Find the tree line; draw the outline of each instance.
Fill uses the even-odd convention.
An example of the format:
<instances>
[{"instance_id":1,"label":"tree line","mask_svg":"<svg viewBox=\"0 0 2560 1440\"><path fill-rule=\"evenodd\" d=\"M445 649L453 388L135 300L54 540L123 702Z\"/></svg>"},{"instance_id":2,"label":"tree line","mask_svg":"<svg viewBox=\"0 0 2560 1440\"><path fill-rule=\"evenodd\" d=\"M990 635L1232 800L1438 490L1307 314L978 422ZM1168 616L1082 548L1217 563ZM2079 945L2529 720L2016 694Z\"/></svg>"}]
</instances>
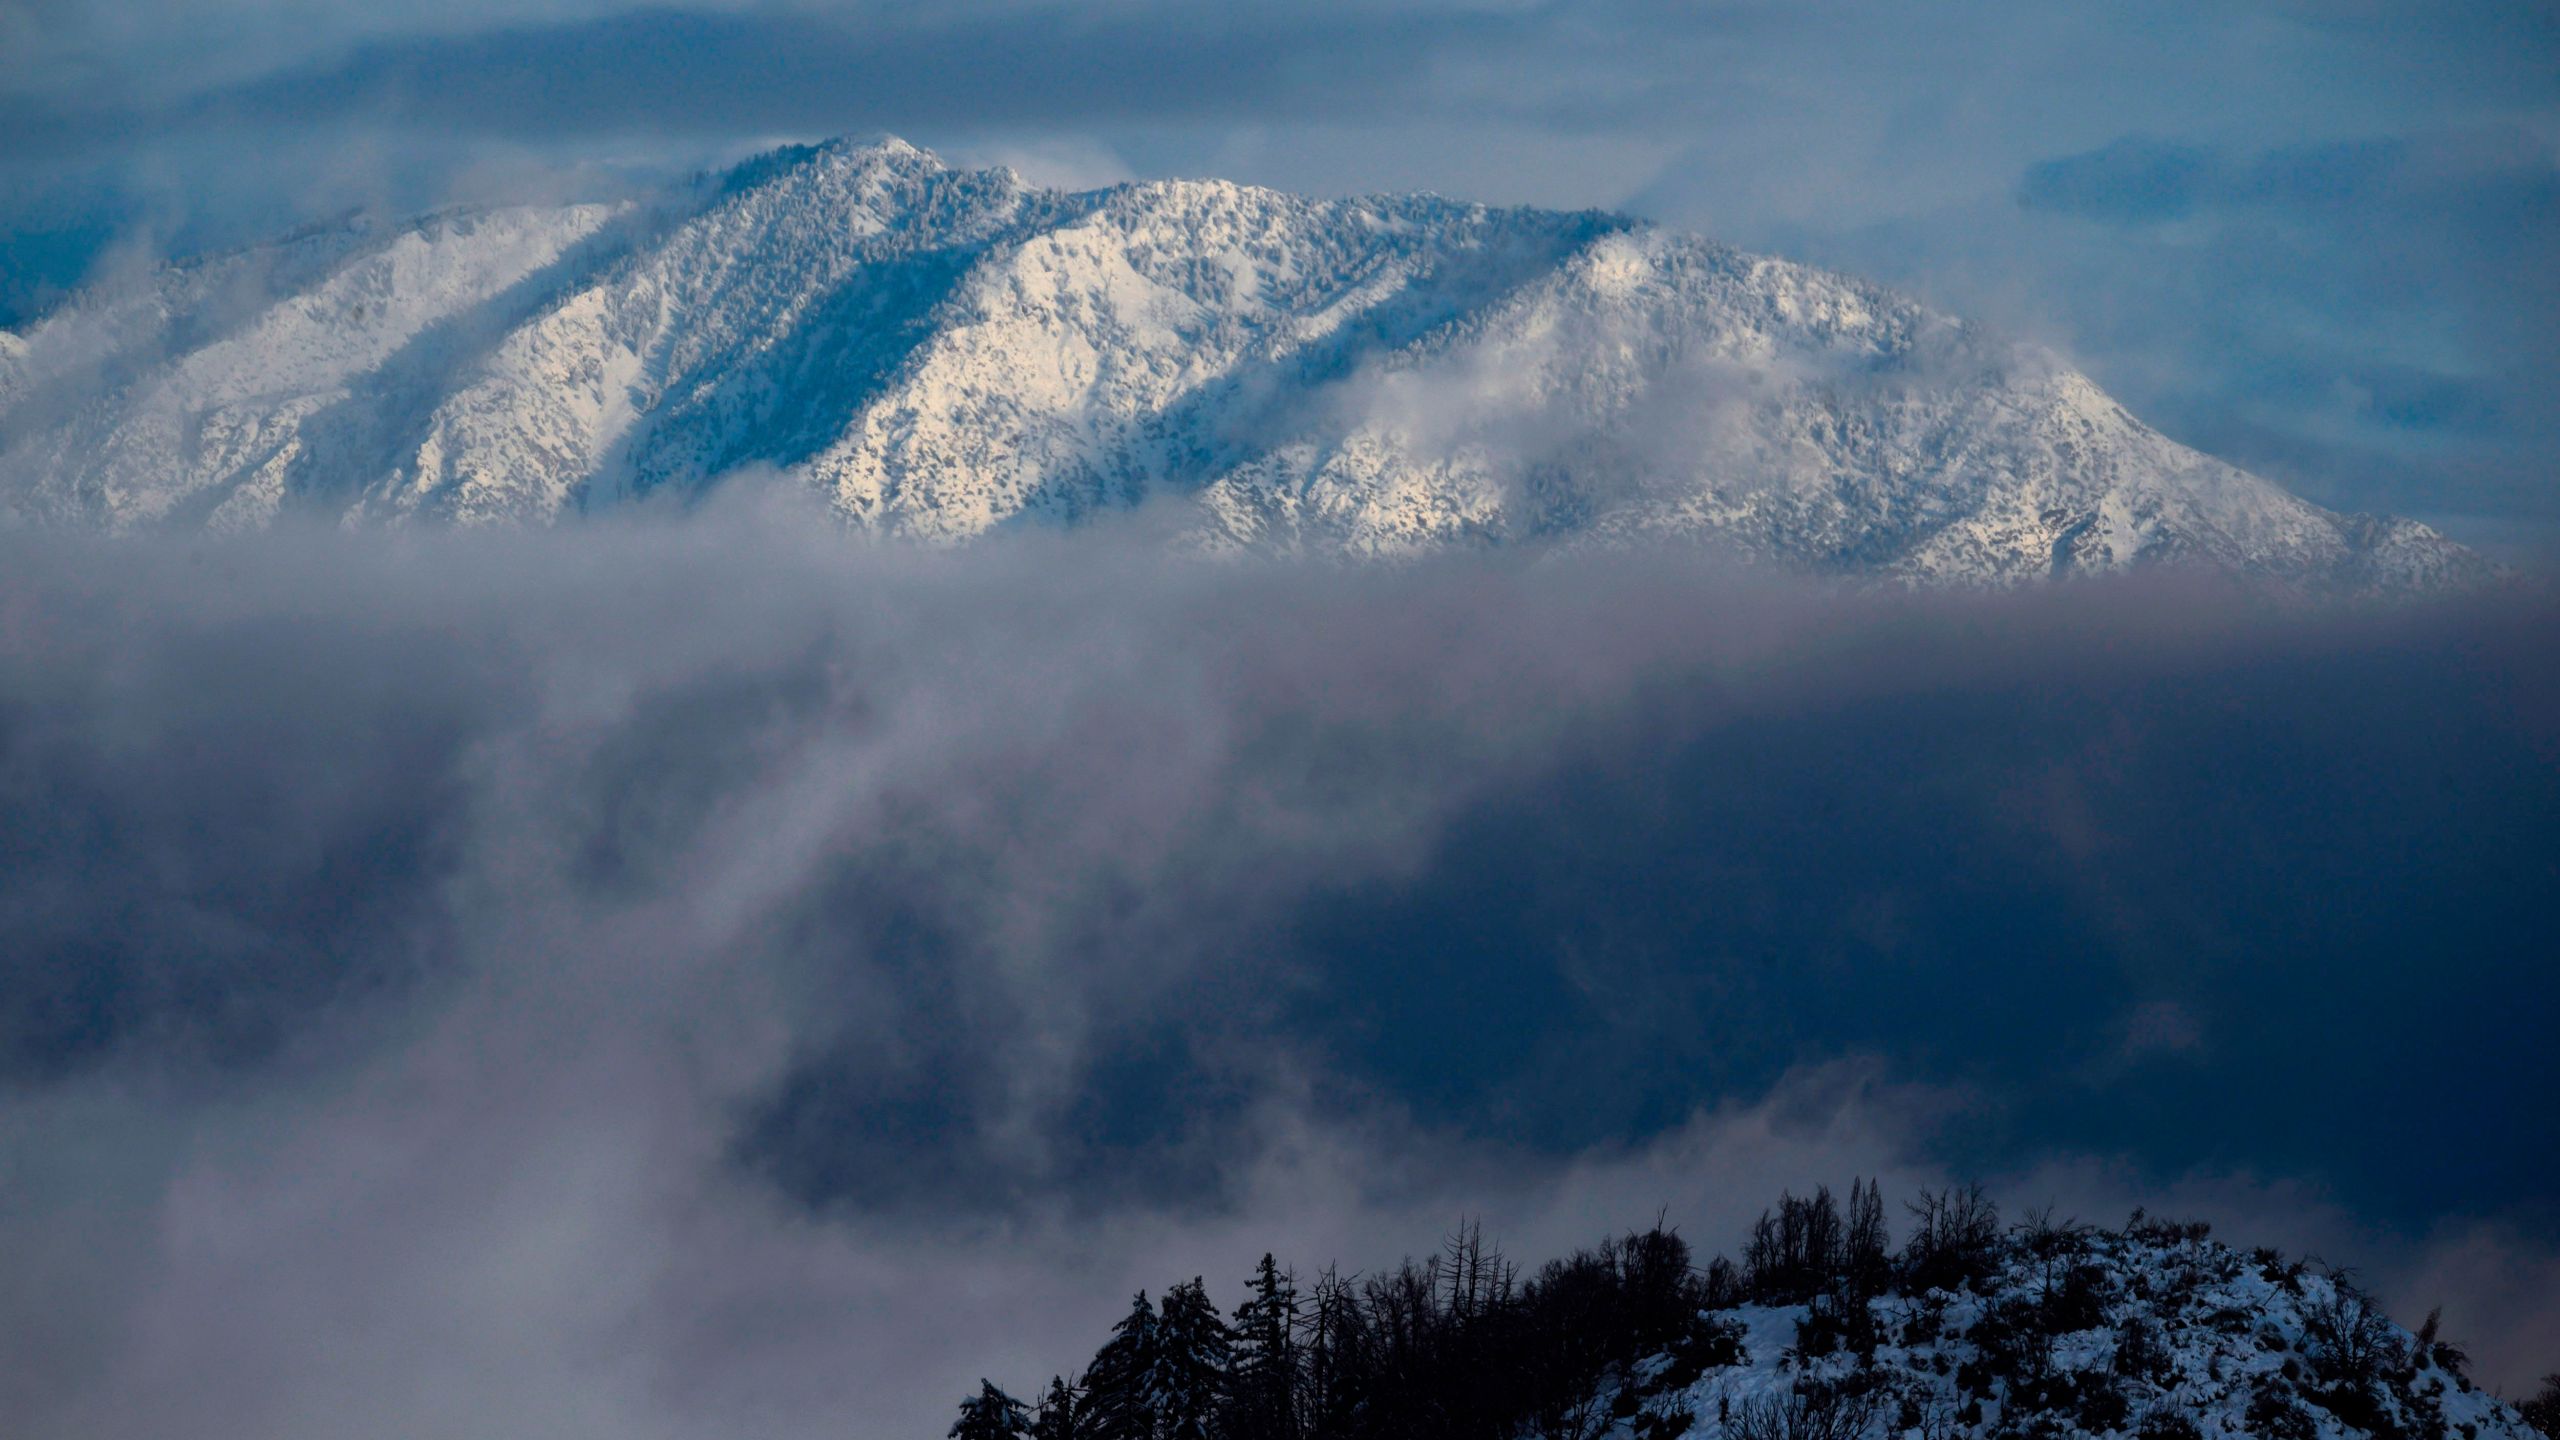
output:
<instances>
[{"instance_id":1,"label":"tree line","mask_svg":"<svg viewBox=\"0 0 2560 1440\"><path fill-rule=\"evenodd\" d=\"M2000 1234L1997 1212L1978 1189L1926 1194L1911 1209L1916 1229L1899 1254L1890 1247L1880 1190L1860 1180L1842 1206L1826 1187L1803 1199L1788 1194L1757 1223L1739 1263L1718 1255L1701 1268L1684 1238L1662 1223L1614 1237L1525 1273L1468 1222L1433 1255L1365 1276L1327 1268L1306 1281L1265 1254L1231 1315L1223 1315L1196 1276L1153 1297L1141 1291L1080 1376L1057 1376L1030 1402L987 1382L962 1403L950 1440L1381 1440L1418 1435L1495 1440L1526 1432L1565 1437L1596 1435L1634 1410L1634 1398L1690 1384L1707 1369L1741 1359L1739 1331L1710 1313L1748 1302L1783 1304L1815 1300L1844 1316L1864 1314L1862 1299L1906 1278L1958 1284L1991 1268ZM1639 1360L1667 1354L1670 1366L1633 1387L1624 1383Z\"/></svg>"},{"instance_id":2,"label":"tree line","mask_svg":"<svg viewBox=\"0 0 2560 1440\"><path fill-rule=\"evenodd\" d=\"M2011 1232L1978 1186L1923 1192L1908 1205L1904 1242L1893 1245L1879 1188L1858 1180L1841 1203L1824 1187L1805 1198L1787 1194L1754 1225L1738 1262L1719 1255L1698 1266L1686 1241L1659 1221L1524 1273L1468 1222L1432 1255L1365 1276L1327 1268L1305 1281L1264 1254L1231 1314L1222 1314L1197 1276L1151 1297L1142 1291L1077 1377L1057 1376L1028 1403L985 1381L961 1405L950 1440L1507 1440L1520 1435L1592 1440L1622 1421L1638 1440L1672 1440L1694 1417L1655 1415L1644 1401L1690 1387L1709 1369L1742 1361L1741 1331L1718 1313L1746 1304L1807 1307L1793 1334L1795 1355L1874 1354L1883 1339L1874 1299L1981 1287L2009 1258L2037 1269L2039 1281L1991 1306L1968 1334L1977 1355L1955 1370L1961 1426L1979 1423L1983 1401L1997 1394L2007 1411L2065 1417L2086 1433L2128 1426L2122 1380L2166 1365L2159 1338L2142 1318L2124 1321L2107 1375L2064 1373L2052 1363L2053 1338L2105 1322L2106 1279L2087 1259L2089 1228L2034 1215ZM2371 1304L2340 1279L2305 1336L2301 1394L2266 1392L2254 1432L2291 1435L2279 1420L2311 1421L2305 1402L2375 1435L2399 1434L2381 1402L2426 1354L2458 1373L2462 1352L2438 1340L2433 1315L2407 1353ZM1842 1440L1868 1430L1876 1395L1799 1384L1796 1393L1722 1417L1743 1440ZM2204 1239L2208 1226L2148 1219L2138 1210L2124 1233L2162 1245ZM2560 1375L2518 1408L2547 1435L2560 1428ZM2193 1440L2165 1411L2139 1427L2146 1440ZM2306 1268L2260 1250L2251 1262L2293 1285ZM1935 1312L1922 1309L1905 1323L1935 1332Z\"/></svg>"}]
</instances>

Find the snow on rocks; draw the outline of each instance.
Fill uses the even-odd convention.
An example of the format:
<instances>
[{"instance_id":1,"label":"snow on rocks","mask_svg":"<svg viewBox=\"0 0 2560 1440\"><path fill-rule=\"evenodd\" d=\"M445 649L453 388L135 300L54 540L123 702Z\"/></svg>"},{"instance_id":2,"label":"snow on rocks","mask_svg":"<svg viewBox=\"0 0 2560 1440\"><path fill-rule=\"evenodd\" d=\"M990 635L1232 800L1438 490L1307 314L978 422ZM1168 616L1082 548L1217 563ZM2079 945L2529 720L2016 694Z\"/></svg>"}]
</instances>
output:
<instances>
[{"instance_id":1,"label":"snow on rocks","mask_svg":"<svg viewBox=\"0 0 2560 1440\"><path fill-rule=\"evenodd\" d=\"M2517 1411L2465 1378L2458 1349L2397 1327L2346 1281L2266 1251L2247 1253L2205 1238L2200 1227L2136 1223L2120 1233L2065 1226L2023 1228L2004 1241L1989 1271L1953 1288L1887 1292L1861 1301L1867 1324L1842 1324L1838 1295L1794 1305L1742 1305L1711 1312L1740 1343L1734 1363L1681 1370L1668 1355L1639 1364L1614 1395L1607 1434L1717 1440L1819 1435L1841 1440L1952 1440L1956 1437L2119 1436L2148 1440L2358 1440L2369 1437L2535 1440Z\"/></svg>"},{"instance_id":2,"label":"snow on rocks","mask_svg":"<svg viewBox=\"0 0 2560 1440\"><path fill-rule=\"evenodd\" d=\"M1196 550L1394 555L1454 547L1700 544L1794 570L1990 586L2163 563L2197 564L2302 588L2388 589L2466 583L2488 573L2471 554L2412 521L2336 515L2150 431L2054 356L1994 340L1870 284L1600 215L1493 209L1423 195L1325 201L1216 181L1143 182L1073 193L1029 187L1009 170L959 171L901 141L788 148L644 204L450 214L384 235L355 223L98 291L0 345L0 519L110 527L254 527L292 510L355 523L541 524L666 493L690 498L746 467L797 476L853 527L941 544L1020 524L1066 525L1154 503L1178 545Z\"/></svg>"}]
</instances>

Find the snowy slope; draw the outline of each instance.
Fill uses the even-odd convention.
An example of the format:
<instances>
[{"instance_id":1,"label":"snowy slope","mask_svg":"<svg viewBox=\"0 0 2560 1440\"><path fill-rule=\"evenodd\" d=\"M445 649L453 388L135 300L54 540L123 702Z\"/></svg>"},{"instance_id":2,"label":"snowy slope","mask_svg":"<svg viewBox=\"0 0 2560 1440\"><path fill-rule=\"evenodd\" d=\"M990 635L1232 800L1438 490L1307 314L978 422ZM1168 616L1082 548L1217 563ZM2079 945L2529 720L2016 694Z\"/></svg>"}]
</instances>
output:
<instances>
[{"instance_id":1,"label":"snowy slope","mask_svg":"<svg viewBox=\"0 0 2560 1440\"><path fill-rule=\"evenodd\" d=\"M1742 1306L1717 1313L1737 1331L1741 1355L1729 1364L1683 1364L1668 1354L1645 1362L1602 1403L1613 1419L1594 1433L1746 1440L1773 1432L1929 1439L2002 1435L2114 1435L2159 1440L2254 1436L2290 1440L2349 1440L2369 1436L2536 1440L2516 1411L2464 1376L2458 1351L2411 1335L2338 1280L2262 1251L2250 1255L2172 1226L2124 1232L2058 1231L2009 1242L1994 1273L1961 1289L1889 1294L1867 1302L1879 1341L1867 1355L1807 1338L1808 1306Z\"/></svg>"},{"instance_id":2,"label":"snowy slope","mask_svg":"<svg viewBox=\"0 0 2560 1440\"><path fill-rule=\"evenodd\" d=\"M0 337L0 516L110 527L263 525L288 512L352 522L543 524L658 493L691 497L743 468L779 470L818 490L851 526L938 543L1164 502L1190 548L1370 555L1489 545L1705 544L1794 568L1979 584L2188 561L2297 584L2373 588L2460 582L2482 572L2471 555L2412 522L2334 515L2150 431L2054 357L1996 341L1870 285L1600 215L1490 209L1421 195L1324 202L1219 182L1155 182L1074 194L1031 188L1008 171L958 171L902 142L790 148L643 206L522 209L440 217L392 234L329 226L275 248L100 290L19 336Z\"/></svg>"},{"instance_id":3,"label":"snowy slope","mask_svg":"<svg viewBox=\"0 0 2560 1440\"><path fill-rule=\"evenodd\" d=\"M167 277L147 291L65 311L18 342L18 381L0 390L0 421L10 425L6 464L20 504L38 513L81 516L118 529L168 519L229 528L271 520L299 466L336 464L345 426L332 427L362 387L401 373L450 338L440 333L459 317L489 306L595 232L612 214L601 206L509 210L434 220L378 240L356 230L315 237L298 248L317 254L239 257Z\"/></svg>"}]
</instances>

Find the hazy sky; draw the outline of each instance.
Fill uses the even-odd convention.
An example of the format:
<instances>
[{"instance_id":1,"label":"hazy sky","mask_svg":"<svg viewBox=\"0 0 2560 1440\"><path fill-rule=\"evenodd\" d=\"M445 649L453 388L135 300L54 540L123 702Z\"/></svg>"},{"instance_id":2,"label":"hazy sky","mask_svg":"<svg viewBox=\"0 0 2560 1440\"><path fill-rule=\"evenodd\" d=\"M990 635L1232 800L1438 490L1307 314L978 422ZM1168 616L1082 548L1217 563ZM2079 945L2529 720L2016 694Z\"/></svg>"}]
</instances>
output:
<instances>
[{"instance_id":1,"label":"hazy sky","mask_svg":"<svg viewBox=\"0 0 2560 1440\"><path fill-rule=\"evenodd\" d=\"M1206 1274L1223 1304L1265 1248L1307 1265L1388 1263L1467 1214L1532 1260L1667 1210L1704 1248L1729 1248L1780 1186L1982 1178L2005 1200L2115 1223L2136 1203L2357 1267L2407 1321L2436 1304L2493 1382L2524 1385L2560 1350L2560 1053L2552 815L2560 812L2560 624L2540 601L2307 615L2176 582L2093 583L2064 594L1909 599L1736 581L1692 564L1462 561L1371 571L1162 564L1099 534L907 556L717 508L685 526L504 538L0 543L0 1227L0 1406L23 1436L339 1436L352 1409L410 1436L930 1436L981 1374L1026 1389L1083 1360L1131 1289Z\"/></svg>"},{"instance_id":2,"label":"hazy sky","mask_svg":"<svg viewBox=\"0 0 2560 1440\"><path fill-rule=\"evenodd\" d=\"M2064 348L2150 421L2336 506L2419 514L2481 544L2548 550L2560 513L2560 183L2560 8L2542 0L2239 0L1700 3L1321 0L1317 3L740 4L690 8L602 3L329 5L297 0L0 0L0 313L26 314L100 263L256 237L354 205L389 209L604 189L785 139L881 130L1065 184L1199 172L1319 192L1421 187L1491 201L1632 209L1731 240L1861 271Z\"/></svg>"}]
</instances>

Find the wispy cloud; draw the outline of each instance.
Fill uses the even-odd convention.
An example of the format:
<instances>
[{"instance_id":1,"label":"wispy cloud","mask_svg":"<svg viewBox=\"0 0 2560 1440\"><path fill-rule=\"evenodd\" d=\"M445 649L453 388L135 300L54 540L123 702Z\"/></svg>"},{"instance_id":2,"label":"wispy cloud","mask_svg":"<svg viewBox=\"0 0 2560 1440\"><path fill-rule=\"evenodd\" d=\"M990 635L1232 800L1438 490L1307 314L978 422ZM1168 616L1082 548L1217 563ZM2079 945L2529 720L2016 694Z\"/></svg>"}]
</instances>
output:
<instances>
[{"instance_id":1,"label":"wispy cloud","mask_svg":"<svg viewBox=\"0 0 2560 1440\"><path fill-rule=\"evenodd\" d=\"M209 1437L333 1432L357 1401L419 1433L912 1433L981 1372L1034 1380L1080 1356L1124 1290L1283 1254L1366 1265L1422 1245L1465 1209L1530 1255L1669 1206L1717 1246L1781 1184L1987 1174L2016 1199L2110 1208L2167 1196L2280 1242L2347 1236L2405 1308L2439 1300L2492 1364L2526 1364L2552 1323L2478 1258L2547 1265L2560 1178L2530 1137L2551 1086L2548 865L2560 712L2547 607L2505 598L2435 609L2280 614L2174 585L1919 599L1770 587L1667 561L1296 570L1144 561L1108 533L919 556L718 509L685 527L610 524L555 537L277 537L233 544L9 542L0 580L0 1155L14 1199L0 1251L1 1404L44 1437L190 1426Z\"/></svg>"}]
</instances>

